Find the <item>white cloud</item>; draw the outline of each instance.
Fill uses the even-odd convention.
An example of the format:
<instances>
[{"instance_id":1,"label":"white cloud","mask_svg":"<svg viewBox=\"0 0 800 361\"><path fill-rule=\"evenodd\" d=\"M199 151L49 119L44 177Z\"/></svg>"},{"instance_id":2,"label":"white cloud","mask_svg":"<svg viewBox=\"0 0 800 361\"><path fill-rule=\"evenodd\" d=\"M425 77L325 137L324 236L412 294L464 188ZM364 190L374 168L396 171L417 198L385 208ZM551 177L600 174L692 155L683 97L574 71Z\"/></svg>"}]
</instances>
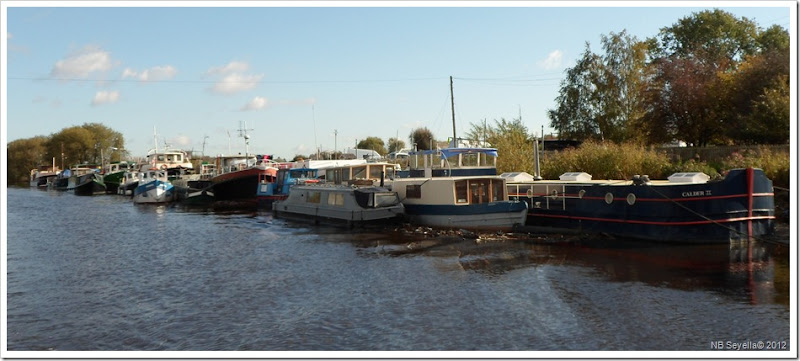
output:
<instances>
[{"instance_id":1,"label":"white cloud","mask_svg":"<svg viewBox=\"0 0 800 361\"><path fill-rule=\"evenodd\" d=\"M249 64L245 62L233 61L223 66L210 68L207 72L208 75L215 75L235 73L239 73L247 71L249 68Z\"/></svg>"},{"instance_id":2,"label":"white cloud","mask_svg":"<svg viewBox=\"0 0 800 361\"><path fill-rule=\"evenodd\" d=\"M111 56L110 53L94 46L87 46L56 62L51 72L51 76L57 78L88 78L90 74L97 72L104 72L109 70L112 66Z\"/></svg>"},{"instance_id":3,"label":"white cloud","mask_svg":"<svg viewBox=\"0 0 800 361\"><path fill-rule=\"evenodd\" d=\"M182 135L181 135L171 139L171 143L178 146L179 147L183 147L191 145L191 140L188 136Z\"/></svg>"},{"instance_id":4,"label":"white cloud","mask_svg":"<svg viewBox=\"0 0 800 361\"><path fill-rule=\"evenodd\" d=\"M547 70L551 70L559 68L561 65L563 56L563 52L560 50L555 50L549 53L547 58L539 62L540 66Z\"/></svg>"},{"instance_id":5,"label":"white cloud","mask_svg":"<svg viewBox=\"0 0 800 361\"><path fill-rule=\"evenodd\" d=\"M143 82L165 80L173 78L177 72L176 68L170 65L166 65L162 66L156 66L139 72L133 69L129 68L124 69L122 76L123 79L128 78L134 78Z\"/></svg>"},{"instance_id":6,"label":"white cloud","mask_svg":"<svg viewBox=\"0 0 800 361\"><path fill-rule=\"evenodd\" d=\"M223 78L212 87L212 91L223 94L230 94L243 91L250 90L256 87L263 77L263 75L248 75L236 73L232 73Z\"/></svg>"},{"instance_id":7,"label":"white cloud","mask_svg":"<svg viewBox=\"0 0 800 361\"><path fill-rule=\"evenodd\" d=\"M307 151L308 153L309 148L304 144L300 144L294 148L295 154L306 154Z\"/></svg>"},{"instance_id":8,"label":"white cloud","mask_svg":"<svg viewBox=\"0 0 800 361\"><path fill-rule=\"evenodd\" d=\"M225 65L211 68L205 73L209 76L218 78L218 82L210 89L213 92L223 94L230 94L249 90L255 88L264 76L263 74L244 74L250 67L247 62L233 61Z\"/></svg>"},{"instance_id":9,"label":"white cloud","mask_svg":"<svg viewBox=\"0 0 800 361\"><path fill-rule=\"evenodd\" d=\"M95 95L92 101L92 106L117 102L119 99L119 91L98 91Z\"/></svg>"},{"instance_id":10,"label":"white cloud","mask_svg":"<svg viewBox=\"0 0 800 361\"><path fill-rule=\"evenodd\" d=\"M258 96L256 96L240 109L243 111L258 110L263 109L269 105L270 103L268 99L264 97Z\"/></svg>"}]
</instances>

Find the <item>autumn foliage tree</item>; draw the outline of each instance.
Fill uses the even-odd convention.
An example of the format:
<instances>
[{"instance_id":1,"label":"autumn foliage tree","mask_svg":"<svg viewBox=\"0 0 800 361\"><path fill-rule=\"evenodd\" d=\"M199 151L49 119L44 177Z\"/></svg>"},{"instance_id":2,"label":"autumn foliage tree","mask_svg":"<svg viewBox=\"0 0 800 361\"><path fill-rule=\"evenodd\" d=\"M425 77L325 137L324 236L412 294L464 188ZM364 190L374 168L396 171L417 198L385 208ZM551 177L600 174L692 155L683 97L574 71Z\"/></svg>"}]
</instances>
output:
<instances>
[{"instance_id":1,"label":"autumn foliage tree","mask_svg":"<svg viewBox=\"0 0 800 361\"><path fill-rule=\"evenodd\" d=\"M656 37L640 41L624 32L601 37L603 54L594 54L587 43L584 53L572 68L568 68L556 100L556 108L548 111L552 126L565 138L584 140L610 140L616 142L636 141L654 144L680 140L696 146L716 144L782 143L789 142L789 34L779 25L763 30L748 18L740 18L721 10L706 10L683 18L671 26L663 28Z\"/></svg>"}]
</instances>

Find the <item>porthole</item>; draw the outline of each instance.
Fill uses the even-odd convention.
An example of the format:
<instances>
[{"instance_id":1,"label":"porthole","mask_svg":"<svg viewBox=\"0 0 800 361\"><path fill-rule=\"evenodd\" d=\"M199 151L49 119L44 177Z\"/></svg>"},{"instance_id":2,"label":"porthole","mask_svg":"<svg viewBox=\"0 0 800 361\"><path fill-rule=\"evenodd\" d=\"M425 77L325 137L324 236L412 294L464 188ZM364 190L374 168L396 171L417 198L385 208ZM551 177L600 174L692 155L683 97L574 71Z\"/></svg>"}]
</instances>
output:
<instances>
[{"instance_id":1,"label":"porthole","mask_svg":"<svg viewBox=\"0 0 800 361\"><path fill-rule=\"evenodd\" d=\"M585 190L581 189L578 194L578 198L581 199L582 199L586 192Z\"/></svg>"},{"instance_id":2,"label":"porthole","mask_svg":"<svg viewBox=\"0 0 800 361\"><path fill-rule=\"evenodd\" d=\"M633 193L629 193L627 196L626 200L629 205L633 205L636 201L636 197Z\"/></svg>"},{"instance_id":3,"label":"porthole","mask_svg":"<svg viewBox=\"0 0 800 361\"><path fill-rule=\"evenodd\" d=\"M609 192L605 194L605 201L607 204L611 204L613 202L614 198L613 194Z\"/></svg>"}]
</instances>

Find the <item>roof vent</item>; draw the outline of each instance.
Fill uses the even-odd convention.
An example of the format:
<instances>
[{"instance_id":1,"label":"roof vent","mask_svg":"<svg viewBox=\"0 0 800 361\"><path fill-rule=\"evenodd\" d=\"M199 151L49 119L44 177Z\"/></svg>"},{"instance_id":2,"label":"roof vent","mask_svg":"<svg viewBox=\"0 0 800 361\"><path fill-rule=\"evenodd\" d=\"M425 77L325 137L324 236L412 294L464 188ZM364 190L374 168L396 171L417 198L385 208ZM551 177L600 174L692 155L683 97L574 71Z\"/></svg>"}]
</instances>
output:
<instances>
[{"instance_id":1,"label":"roof vent","mask_svg":"<svg viewBox=\"0 0 800 361\"><path fill-rule=\"evenodd\" d=\"M518 183L533 182L535 178L528 173L524 172L509 172L499 175L502 177L509 183Z\"/></svg>"},{"instance_id":2,"label":"roof vent","mask_svg":"<svg viewBox=\"0 0 800 361\"><path fill-rule=\"evenodd\" d=\"M592 177L590 174L583 172L570 172L562 174L558 177L562 181L571 181L586 182L591 181Z\"/></svg>"},{"instance_id":3,"label":"roof vent","mask_svg":"<svg viewBox=\"0 0 800 361\"><path fill-rule=\"evenodd\" d=\"M683 173L676 173L668 177L669 183L706 183L711 178L703 172L685 172Z\"/></svg>"}]
</instances>

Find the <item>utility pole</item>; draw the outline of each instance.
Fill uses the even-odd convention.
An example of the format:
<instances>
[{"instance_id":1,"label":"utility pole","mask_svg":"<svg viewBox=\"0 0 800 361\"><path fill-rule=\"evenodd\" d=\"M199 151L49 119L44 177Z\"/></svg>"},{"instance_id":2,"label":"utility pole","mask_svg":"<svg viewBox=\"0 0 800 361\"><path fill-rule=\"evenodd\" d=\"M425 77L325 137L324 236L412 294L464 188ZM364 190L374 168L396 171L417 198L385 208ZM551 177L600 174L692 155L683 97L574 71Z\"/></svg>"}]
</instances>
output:
<instances>
[{"instance_id":1,"label":"utility pole","mask_svg":"<svg viewBox=\"0 0 800 361\"><path fill-rule=\"evenodd\" d=\"M338 146L337 143L338 130L336 129L334 129L335 142L334 153L334 159L338 159L338 157L336 154Z\"/></svg>"},{"instance_id":2,"label":"utility pole","mask_svg":"<svg viewBox=\"0 0 800 361\"><path fill-rule=\"evenodd\" d=\"M454 77L450 76L450 80L451 102L452 121L453 125L453 147L457 149L456 130L455 113L454 106L453 85L453 78Z\"/></svg>"}]
</instances>

